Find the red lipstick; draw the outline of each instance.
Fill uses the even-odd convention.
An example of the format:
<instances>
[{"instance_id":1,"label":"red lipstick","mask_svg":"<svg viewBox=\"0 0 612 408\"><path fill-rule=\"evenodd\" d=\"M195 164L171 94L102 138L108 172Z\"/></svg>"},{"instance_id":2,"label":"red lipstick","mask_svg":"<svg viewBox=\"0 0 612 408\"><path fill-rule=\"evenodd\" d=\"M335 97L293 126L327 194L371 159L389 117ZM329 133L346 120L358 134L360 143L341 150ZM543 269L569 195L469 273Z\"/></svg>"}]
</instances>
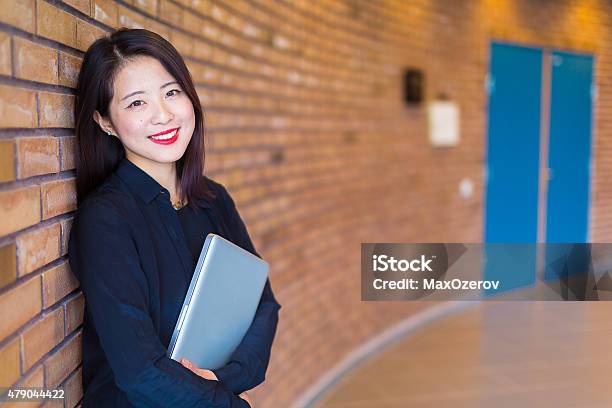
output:
<instances>
[{"instance_id":1,"label":"red lipstick","mask_svg":"<svg viewBox=\"0 0 612 408\"><path fill-rule=\"evenodd\" d=\"M179 128L174 128L146 137L153 142L158 144L167 145L174 143L178 139L179 133Z\"/></svg>"}]
</instances>

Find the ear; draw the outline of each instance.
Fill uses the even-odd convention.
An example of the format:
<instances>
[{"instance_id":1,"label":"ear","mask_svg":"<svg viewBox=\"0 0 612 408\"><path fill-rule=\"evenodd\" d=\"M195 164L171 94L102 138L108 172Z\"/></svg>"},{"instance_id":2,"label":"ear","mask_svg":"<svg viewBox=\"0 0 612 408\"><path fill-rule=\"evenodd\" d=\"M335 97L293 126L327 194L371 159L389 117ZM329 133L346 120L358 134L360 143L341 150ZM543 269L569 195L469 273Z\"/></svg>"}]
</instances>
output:
<instances>
[{"instance_id":1,"label":"ear","mask_svg":"<svg viewBox=\"0 0 612 408\"><path fill-rule=\"evenodd\" d=\"M93 118L95 122L99 125L103 132L107 133L110 131L111 136L116 136L116 132L114 132L113 128L109 119L105 118L96 110L93 114Z\"/></svg>"}]
</instances>

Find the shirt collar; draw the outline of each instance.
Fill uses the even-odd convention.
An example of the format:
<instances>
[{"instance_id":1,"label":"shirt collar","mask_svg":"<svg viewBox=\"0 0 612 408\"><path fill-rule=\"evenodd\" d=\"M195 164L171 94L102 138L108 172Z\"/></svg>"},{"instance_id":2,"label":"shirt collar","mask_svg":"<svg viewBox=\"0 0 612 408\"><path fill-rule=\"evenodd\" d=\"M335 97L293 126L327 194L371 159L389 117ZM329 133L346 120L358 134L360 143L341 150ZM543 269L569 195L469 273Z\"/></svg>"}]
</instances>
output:
<instances>
[{"instance_id":1,"label":"shirt collar","mask_svg":"<svg viewBox=\"0 0 612 408\"><path fill-rule=\"evenodd\" d=\"M149 203L160 193L167 190L148 174L136 165L124 157L121 161L116 171L120 178L127 183L130 187L145 203Z\"/></svg>"},{"instance_id":2,"label":"shirt collar","mask_svg":"<svg viewBox=\"0 0 612 408\"><path fill-rule=\"evenodd\" d=\"M118 175L123 181L127 183L134 192L137 195L147 204L154 200L160 192L166 192L169 200L169 192L147 173L139 167L124 157L120 162L116 171ZM199 207L210 208L210 203L204 200L201 200L198 205Z\"/></svg>"}]
</instances>

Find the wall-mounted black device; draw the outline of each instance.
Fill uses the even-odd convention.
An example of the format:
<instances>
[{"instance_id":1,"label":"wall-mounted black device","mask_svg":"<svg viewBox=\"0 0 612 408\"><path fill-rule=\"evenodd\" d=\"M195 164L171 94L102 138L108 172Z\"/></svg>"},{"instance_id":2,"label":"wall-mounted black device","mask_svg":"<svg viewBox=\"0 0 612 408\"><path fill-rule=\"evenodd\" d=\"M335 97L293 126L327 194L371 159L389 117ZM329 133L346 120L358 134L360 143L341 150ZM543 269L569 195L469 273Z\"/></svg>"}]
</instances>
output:
<instances>
[{"instance_id":1,"label":"wall-mounted black device","mask_svg":"<svg viewBox=\"0 0 612 408\"><path fill-rule=\"evenodd\" d=\"M404 99L406 103L410 105L419 104L423 101L424 97L424 75L421 69L409 68L404 71Z\"/></svg>"}]
</instances>

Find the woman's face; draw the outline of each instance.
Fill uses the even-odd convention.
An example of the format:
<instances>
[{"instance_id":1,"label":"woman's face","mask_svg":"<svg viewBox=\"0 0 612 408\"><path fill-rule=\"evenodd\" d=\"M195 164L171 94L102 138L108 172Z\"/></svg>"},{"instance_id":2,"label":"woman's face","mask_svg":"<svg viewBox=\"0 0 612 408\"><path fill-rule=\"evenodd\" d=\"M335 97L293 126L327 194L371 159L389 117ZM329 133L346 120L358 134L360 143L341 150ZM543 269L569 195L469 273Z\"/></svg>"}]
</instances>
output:
<instances>
[{"instance_id":1,"label":"woman's face","mask_svg":"<svg viewBox=\"0 0 612 408\"><path fill-rule=\"evenodd\" d=\"M129 62L119 70L115 79L113 96L109 108L109 118L102 118L97 111L93 116L105 132L111 130L112 135L118 137L124 146L127 158L136 164L146 168L154 167L162 163L173 163L182 157L191 139L195 126L194 108L190 100L173 76L165 69L157 59L147 56L139 56Z\"/></svg>"}]
</instances>

